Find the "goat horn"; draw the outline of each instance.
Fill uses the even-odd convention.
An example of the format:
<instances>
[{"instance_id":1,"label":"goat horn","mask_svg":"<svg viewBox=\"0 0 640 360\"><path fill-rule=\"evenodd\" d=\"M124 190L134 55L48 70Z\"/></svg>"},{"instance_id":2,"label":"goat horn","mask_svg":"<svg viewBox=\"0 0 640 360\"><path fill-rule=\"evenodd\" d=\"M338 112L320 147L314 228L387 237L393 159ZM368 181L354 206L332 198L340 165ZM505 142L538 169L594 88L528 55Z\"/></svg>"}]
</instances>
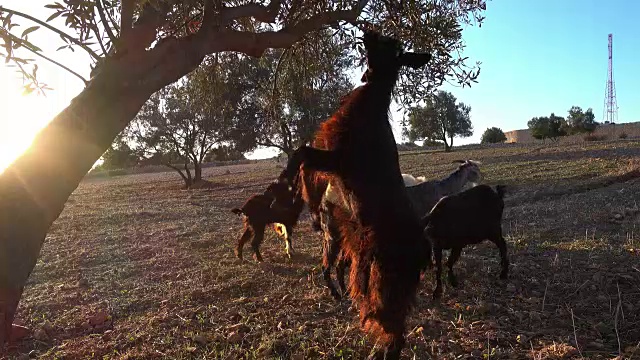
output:
<instances>
[{"instance_id":1,"label":"goat horn","mask_svg":"<svg viewBox=\"0 0 640 360\"><path fill-rule=\"evenodd\" d=\"M463 160L455 160L451 163L464 163L467 161Z\"/></svg>"}]
</instances>

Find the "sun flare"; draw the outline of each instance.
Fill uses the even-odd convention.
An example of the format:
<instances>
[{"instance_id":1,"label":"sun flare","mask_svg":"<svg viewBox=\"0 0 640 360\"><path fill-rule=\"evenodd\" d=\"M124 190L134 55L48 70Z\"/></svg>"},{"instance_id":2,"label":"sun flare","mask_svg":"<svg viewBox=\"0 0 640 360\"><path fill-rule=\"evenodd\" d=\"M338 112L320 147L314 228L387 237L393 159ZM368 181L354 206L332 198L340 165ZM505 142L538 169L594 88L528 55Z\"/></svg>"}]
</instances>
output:
<instances>
[{"instance_id":1,"label":"sun flare","mask_svg":"<svg viewBox=\"0 0 640 360\"><path fill-rule=\"evenodd\" d=\"M3 84L0 88L0 173L8 166L22 153L28 148L39 130L51 119L50 108L44 96L33 94L25 96L22 95L22 82L9 68L0 68L0 78Z\"/></svg>"}]
</instances>

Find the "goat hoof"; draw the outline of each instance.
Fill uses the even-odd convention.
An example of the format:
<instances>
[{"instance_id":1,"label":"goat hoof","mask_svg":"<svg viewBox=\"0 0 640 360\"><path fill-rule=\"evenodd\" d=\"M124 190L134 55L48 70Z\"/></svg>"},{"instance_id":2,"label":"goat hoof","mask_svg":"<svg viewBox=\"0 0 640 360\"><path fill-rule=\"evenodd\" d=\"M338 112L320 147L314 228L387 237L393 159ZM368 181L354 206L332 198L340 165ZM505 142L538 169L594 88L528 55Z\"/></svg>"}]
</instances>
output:
<instances>
[{"instance_id":1,"label":"goat hoof","mask_svg":"<svg viewBox=\"0 0 640 360\"><path fill-rule=\"evenodd\" d=\"M259 263L262 263L263 262L263 258L259 254L255 254L254 256L254 260Z\"/></svg>"}]
</instances>

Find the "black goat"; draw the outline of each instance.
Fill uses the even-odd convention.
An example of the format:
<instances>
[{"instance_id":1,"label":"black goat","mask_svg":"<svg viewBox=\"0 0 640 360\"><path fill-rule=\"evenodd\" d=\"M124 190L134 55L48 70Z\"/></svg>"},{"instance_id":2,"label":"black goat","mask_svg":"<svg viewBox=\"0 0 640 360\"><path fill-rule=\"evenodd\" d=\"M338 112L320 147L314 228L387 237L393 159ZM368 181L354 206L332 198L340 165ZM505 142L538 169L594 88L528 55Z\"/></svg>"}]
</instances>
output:
<instances>
[{"instance_id":1,"label":"black goat","mask_svg":"<svg viewBox=\"0 0 640 360\"><path fill-rule=\"evenodd\" d=\"M504 206L504 186L498 185L495 190L487 185L478 185L468 190L452 195L443 197L423 219L425 226L424 234L432 243L436 267L436 287L433 295L435 299L442 296L442 250L450 248L451 252L447 261L449 283L453 286L457 286L457 280L453 272L453 266L460 256L462 250L465 246L479 243L485 240L489 240L496 244L500 252L502 270L499 278L506 279L508 275L509 261L507 255L506 243L502 235L501 223Z\"/></svg>"}]
</instances>

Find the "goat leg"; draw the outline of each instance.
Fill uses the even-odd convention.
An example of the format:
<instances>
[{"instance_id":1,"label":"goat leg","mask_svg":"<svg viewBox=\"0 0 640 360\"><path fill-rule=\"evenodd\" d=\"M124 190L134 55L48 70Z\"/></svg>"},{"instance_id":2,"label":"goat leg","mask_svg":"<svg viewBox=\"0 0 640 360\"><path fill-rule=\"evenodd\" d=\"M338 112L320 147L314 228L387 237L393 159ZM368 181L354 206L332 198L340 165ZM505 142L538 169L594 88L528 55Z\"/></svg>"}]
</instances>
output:
<instances>
[{"instance_id":1,"label":"goat leg","mask_svg":"<svg viewBox=\"0 0 640 360\"><path fill-rule=\"evenodd\" d=\"M441 298L443 290L442 287L442 249L438 247L434 247L434 254L436 269L436 287L433 294L433 298L436 299Z\"/></svg>"},{"instance_id":2,"label":"goat leg","mask_svg":"<svg viewBox=\"0 0 640 360\"><path fill-rule=\"evenodd\" d=\"M284 225L284 229L285 233L284 235L285 239L285 251L289 259L291 259L292 258L294 254L294 250L292 244L291 236L292 232L292 228L290 226Z\"/></svg>"},{"instance_id":3,"label":"goat leg","mask_svg":"<svg viewBox=\"0 0 640 360\"><path fill-rule=\"evenodd\" d=\"M252 238L253 234L253 226L249 225L245 225L245 228L243 233L238 242L235 250L235 254L238 259L243 260L243 250L244 244Z\"/></svg>"},{"instance_id":4,"label":"goat leg","mask_svg":"<svg viewBox=\"0 0 640 360\"><path fill-rule=\"evenodd\" d=\"M254 252L254 259L258 262L263 262L263 259L260 252L260 246L263 240L265 227L264 226L257 229L254 226L254 236L251 245Z\"/></svg>"},{"instance_id":5,"label":"goat leg","mask_svg":"<svg viewBox=\"0 0 640 360\"><path fill-rule=\"evenodd\" d=\"M322 264L323 269L322 274L323 274L323 278L327 287L330 291L332 297L337 301L341 300L341 296L338 292L331 278L331 269L332 265L336 258L332 258L331 251L327 247L327 241L325 240L323 248L323 266Z\"/></svg>"},{"instance_id":6,"label":"goat leg","mask_svg":"<svg viewBox=\"0 0 640 360\"><path fill-rule=\"evenodd\" d=\"M12 336L13 323L18 305L20 299L24 288L15 289L8 286L4 287L0 287L0 355L4 355L4 346L6 342L9 346L13 345L14 339Z\"/></svg>"},{"instance_id":7,"label":"goat leg","mask_svg":"<svg viewBox=\"0 0 640 360\"><path fill-rule=\"evenodd\" d=\"M345 296L347 291L345 281L345 274L346 266L348 265L348 261L342 256L340 256L339 259L338 264L336 268L337 277L341 291L342 295Z\"/></svg>"},{"instance_id":8,"label":"goat leg","mask_svg":"<svg viewBox=\"0 0 640 360\"><path fill-rule=\"evenodd\" d=\"M334 265L338 256L339 252L335 250L334 241L332 237L331 232L326 229L327 225L326 221L321 222L327 231L324 231L323 248L323 277L327 286L328 287L333 298L337 301L341 300L341 296L338 292L331 278L331 269ZM321 215L324 221L326 217Z\"/></svg>"},{"instance_id":9,"label":"goat leg","mask_svg":"<svg viewBox=\"0 0 640 360\"><path fill-rule=\"evenodd\" d=\"M456 262L459 258L461 254L461 248L452 248L452 249L447 261L448 273L448 280L452 287L456 287L458 286L458 282L456 277L453 271L453 267Z\"/></svg>"},{"instance_id":10,"label":"goat leg","mask_svg":"<svg viewBox=\"0 0 640 360\"><path fill-rule=\"evenodd\" d=\"M501 234L498 238L497 236L496 244L498 247L500 253L501 261L501 269L500 278L503 279L508 279L509 262L507 254L507 250L506 243Z\"/></svg>"}]
</instances>

